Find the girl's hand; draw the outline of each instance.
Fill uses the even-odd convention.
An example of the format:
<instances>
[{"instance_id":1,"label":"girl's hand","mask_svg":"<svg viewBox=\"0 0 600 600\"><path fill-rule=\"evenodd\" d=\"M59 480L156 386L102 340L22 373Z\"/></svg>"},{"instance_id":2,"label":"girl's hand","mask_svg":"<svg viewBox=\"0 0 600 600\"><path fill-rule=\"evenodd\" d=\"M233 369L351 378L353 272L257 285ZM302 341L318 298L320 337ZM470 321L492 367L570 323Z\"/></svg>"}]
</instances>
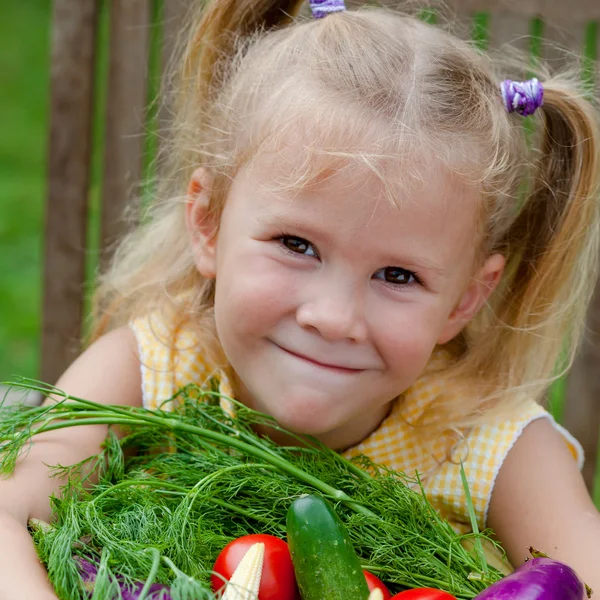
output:
<instances>
[{"instance_id":1,"label":"girl's hand","mask_svg":"<svg viewBox=\"0 0 600 600\"><path fill-rule=\"evenodd\" d=\"M508 455L499 473L492 496L489 512L488 525L494 530L505 549L512 564L518 567L528 556L528 547L533 546L551 557L572 566L586 583L600 595L600 516L589 495L582 477L564 439L547 419L539 419L528 426Z\"/></svg>"},{"instance_id":2,"label":"girl's hand","mask_svg":"<svg viewBox=\"0 0 600 600\"><path fill-rule=\"evenodd\" d=\"M48 580L46 572L37 556L30 535L26 528L6 512L0 512L0 600L14 600L19 597L29 600L59 600Z\"/></svg>"}]
</instances>

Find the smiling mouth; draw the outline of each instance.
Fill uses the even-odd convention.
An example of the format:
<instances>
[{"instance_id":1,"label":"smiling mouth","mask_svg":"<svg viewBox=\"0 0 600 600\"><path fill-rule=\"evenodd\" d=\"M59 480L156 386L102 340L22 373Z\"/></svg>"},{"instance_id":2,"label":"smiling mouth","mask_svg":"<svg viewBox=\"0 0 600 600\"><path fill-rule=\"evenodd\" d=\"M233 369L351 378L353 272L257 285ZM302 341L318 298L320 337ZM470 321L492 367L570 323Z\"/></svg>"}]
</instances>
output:
<instances>
[{"instance_id":1,"label":"smiling mouth","mask_svg":"<svg viewBox=\"0 0 600 600\"><path fill-rule=\"evenodd\" d=\"M304 355L298 354L276 344L274 344L278 347L283 351L299 359L319 367L325 369L332 371L343 373L350 374L362 372L365 369L360 369L350 368L334 365L319 362Z\"/></svg>"}]
</instances>

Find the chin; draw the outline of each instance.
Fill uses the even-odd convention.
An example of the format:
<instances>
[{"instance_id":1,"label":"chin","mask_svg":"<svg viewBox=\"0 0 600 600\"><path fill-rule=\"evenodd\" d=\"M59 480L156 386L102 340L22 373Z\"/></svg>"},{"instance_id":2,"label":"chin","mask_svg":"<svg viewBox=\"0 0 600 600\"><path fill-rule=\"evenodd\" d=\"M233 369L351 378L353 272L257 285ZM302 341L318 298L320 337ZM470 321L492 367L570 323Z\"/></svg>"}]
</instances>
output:
<instances>
[{"instance_id":1,"label":"chin","mask_svg":"<svg viewBox=\"0 0 600 600\"><path fill-rule=\"evenodd\" d=\"M316 437L329 431L329 427L321 427L313 421L309 423L305 422L300 422L292 420L289 421L277 419L277 423L283 428L291 433Z\"/></svg>"},{"instance_id":2,"label":"chin","mask_svg":"<svg viewBox=\"0 0 600 600\"><path fill-rule=\"evenodd\" d=\"M328 432L338 427L339 423L333 423L331 419L324 416L322 407L318 410L312 410L304 405L298 408L284 407L280 407L269 412L281 427L293 433L304 435L318 436Z\"/></svg>"}]
</instances>

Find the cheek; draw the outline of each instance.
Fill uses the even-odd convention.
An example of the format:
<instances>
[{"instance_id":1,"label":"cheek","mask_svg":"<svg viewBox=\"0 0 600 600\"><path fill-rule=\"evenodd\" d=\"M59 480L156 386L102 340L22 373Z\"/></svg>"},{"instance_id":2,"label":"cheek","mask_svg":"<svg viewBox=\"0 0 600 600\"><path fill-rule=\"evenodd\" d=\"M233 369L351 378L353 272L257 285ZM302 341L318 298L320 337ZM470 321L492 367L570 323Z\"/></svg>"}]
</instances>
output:
<instances>
[{"instance_id":1,"label":"cheek","mask_svg":"<svg viewBox=\"0 0 600 600\"><path fill-rule=\"evenodd\" d=\"M438 339L441 319L434 311L424 310L423 305L416 304L411 306L397 307L386 313L378 310L377 317L372 330L377 332L376 345L388 367L402 377L418 375L425 368Z\"/></svg>"},{"instance_id":2,"label":"cheek","mask_svg":"<svg viewBox=\"0 0 600 600\"><path fill-rule=\"evenodd\" d=\"M402 334L398 336L390 336L385 341L383 346L386 357L386 363L391 366L392 370L400 372L403 376L409 373L414 373L418 374L426 365L435 345L429 336L425 336L420 331L406 331Z\"/></svg>"},{"instance_id":3,"label":"cheek","mask_svg":"<svg viewBox=\"0 0 600 600\"><path fill-rule=\"evenodd\" d=\"M241 336L260 331L273 324L284 315L293 312L296 283L275 262L259 257L249 258L245 256L239 257L231 256L230 260L225 261L220 265L217 276L215 302L215 317L220 336L221 330L234 331Z\"/></svg>"}]
</instances>

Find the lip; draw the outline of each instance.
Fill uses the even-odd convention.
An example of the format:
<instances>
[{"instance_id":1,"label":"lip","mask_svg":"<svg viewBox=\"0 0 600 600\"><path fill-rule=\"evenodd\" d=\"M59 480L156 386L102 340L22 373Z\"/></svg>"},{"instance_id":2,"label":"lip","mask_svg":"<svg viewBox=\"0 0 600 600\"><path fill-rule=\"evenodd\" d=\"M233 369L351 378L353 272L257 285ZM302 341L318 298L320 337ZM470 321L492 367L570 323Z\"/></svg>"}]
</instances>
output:
<instances>
[{"instance_id":1,"label":"lip","mask_svg":"<svg viewBox=\"0 0 600 600\"><path fill-rule=\"evenodd\" d=\"M336 372L348 374L353 374L362 372L365 369L357 369L323 363L315 360L307 356L293 352L277 344L274 344L283 351L292 356L321 368Z\"/></svg>"}]
</instances>

